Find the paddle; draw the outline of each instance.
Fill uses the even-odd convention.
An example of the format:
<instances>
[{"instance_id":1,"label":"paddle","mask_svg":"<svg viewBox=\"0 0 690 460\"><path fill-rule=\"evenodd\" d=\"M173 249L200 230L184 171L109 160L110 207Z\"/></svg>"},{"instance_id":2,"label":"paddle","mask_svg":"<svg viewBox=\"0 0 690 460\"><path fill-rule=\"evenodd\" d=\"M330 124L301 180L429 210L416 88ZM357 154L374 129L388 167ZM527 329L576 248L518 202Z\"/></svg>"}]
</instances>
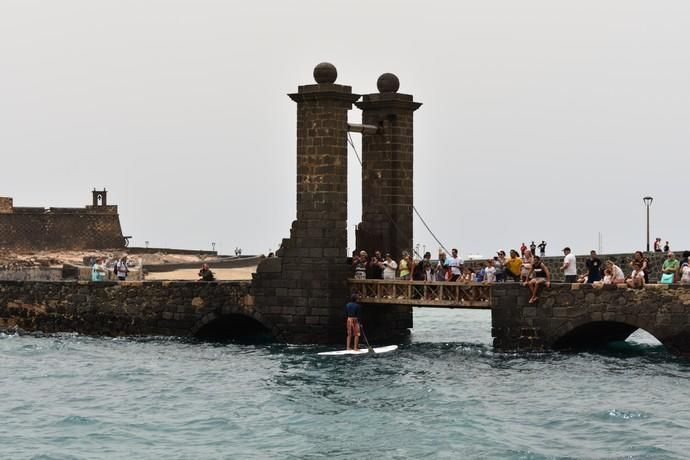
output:
<instances>
[{"instance_id":1,"label":"paddle","mask_svg":"<svg viewBox=\"0 0 690 460\"><path fill-rule=\"evenodd\" d=\"M358 319L360 329L367 345L368 351L370 353L374 353L374 351L370 344L369 343L365 333L364 330L362 323Z\"/></svg>"}]
</instances>

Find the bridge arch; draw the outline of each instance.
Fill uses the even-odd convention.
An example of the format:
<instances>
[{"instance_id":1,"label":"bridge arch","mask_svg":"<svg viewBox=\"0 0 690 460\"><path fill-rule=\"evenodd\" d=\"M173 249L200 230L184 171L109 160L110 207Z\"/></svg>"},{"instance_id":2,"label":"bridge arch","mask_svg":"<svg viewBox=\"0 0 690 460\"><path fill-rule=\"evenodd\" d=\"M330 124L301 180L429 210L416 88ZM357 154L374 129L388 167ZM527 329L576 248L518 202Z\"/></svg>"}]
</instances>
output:
<instances>
[{"instance_id":1,"label":"bridge arch","mask_svg":"<svg viewBox=\"0 0 690 460\"><path fill-rule=\"evenodd\" d=\"M235 305L211 311L202 316L195 324L190 331L191 336L202 339L219 340L240 339L238 340L272 339L276 335L273 327L255 309L240 305Z\"/></svg>"},{"instance_id":2,"label":"bridge arch","mask_svg":"<svg viewBox=\"0 0 690 460\"><path fill-rule=\"evenodd\" d=\"M551 333L547 341L550 347L554 349L573 349L602 346L614 341L624 341L632 334L640 328L656 338L668 351L676 352L676 345L672 338L668 337L661 331L653 323L633 316L616 315L605 319L596 319L586 318L568 322Z\"/></svg>"}]
</instances>

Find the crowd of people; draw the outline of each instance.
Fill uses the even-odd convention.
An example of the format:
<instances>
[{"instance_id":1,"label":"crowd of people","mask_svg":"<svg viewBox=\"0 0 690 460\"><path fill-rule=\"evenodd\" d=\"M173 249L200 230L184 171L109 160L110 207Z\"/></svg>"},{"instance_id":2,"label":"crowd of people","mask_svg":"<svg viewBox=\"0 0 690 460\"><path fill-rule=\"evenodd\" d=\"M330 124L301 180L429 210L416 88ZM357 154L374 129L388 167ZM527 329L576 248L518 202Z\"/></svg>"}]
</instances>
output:
<instances>
[{"instance_id":1,"label":"crowd of people","mask_svg":"<svg viewBox=\"0 0 690 460\"><path fill-rule=\"evenodd\" d=\"M355 279L407 280L432 282L437 281L475 283L489 283L511 281L519 282L529 287L532 294L531 302L537 301L540 286L550 286L552 274L540 255L534 255L532 248L523 244L519 253L512 248L507 255L504 250L498 250L495 257L479 262L475 261L471 264L465 264L457 249L452 249L450 256L441 250L437 260L433 261L430 252L426 252L421 259L414 259L407 250L402 252L402 257L397 261L388 253L383 255L377 250L371 258L366 251L354 252L352 262ZM602 261L595 251L591 251L584 265L584 271L578 274L577 259L569 247L565 247L563 261L559 268L566 283L589 283L598 287L608 284L625 284L631 288L640 288L649 283L650 267L648 258L641 251L637 251L626 268L630 271L627 276L622 268L613 260ZM684 252L680 260L676 258L674 252L668 251L658 282L663 283L673 283L690 284L690 252ZM545 251L545 242L538 247L542 255Z\"/></svg>"},{"instance_id":2,"label":"crowd of people","mask_svg":"<svg viewBox=\"0 0 690 460\"><path fill-rule=\"evenodd\" d=\"M91 267L91 281L103 281L115 278L119 281L126 281L132 267L135 265L133 262L129 261L127 255L125 255L111 263L105 257L97 257L94 261ZM208 264L204 263L198 273L198 281L216 281L215 273L210 269Z\"/></svg>"}]
</instances>

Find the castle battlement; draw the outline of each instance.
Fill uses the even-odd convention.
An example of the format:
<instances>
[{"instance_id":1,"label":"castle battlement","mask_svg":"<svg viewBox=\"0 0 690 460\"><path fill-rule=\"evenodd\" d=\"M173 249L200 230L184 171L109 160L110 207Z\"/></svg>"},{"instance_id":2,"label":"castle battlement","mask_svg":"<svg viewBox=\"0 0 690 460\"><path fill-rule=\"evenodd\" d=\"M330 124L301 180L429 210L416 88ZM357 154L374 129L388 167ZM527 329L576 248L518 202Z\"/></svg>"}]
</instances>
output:
<instances>
[{"instance_id":1,"label":"castle battlement","mask_svg":"<svg viewBox=\"0 0 690 460\"><path fill-rule=\"evenodd\" d=\"M125 243L120 225L117 205L107 205L107 190L94 190L92 192L92 204L80 208L72 207L15 207L12 197L0 197L0 249L11 250L59 250L112 249L124 247Z\"/></svg>"}]
</instances>

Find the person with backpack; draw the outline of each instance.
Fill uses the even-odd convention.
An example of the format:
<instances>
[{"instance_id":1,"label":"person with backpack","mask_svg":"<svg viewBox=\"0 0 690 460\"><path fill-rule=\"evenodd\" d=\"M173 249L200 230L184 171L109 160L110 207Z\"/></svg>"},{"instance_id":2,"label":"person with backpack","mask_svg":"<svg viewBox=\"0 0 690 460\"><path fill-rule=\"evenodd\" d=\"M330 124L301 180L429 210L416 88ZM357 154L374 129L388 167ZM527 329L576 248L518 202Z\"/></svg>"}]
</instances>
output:
<instances>
[{"instance_id":1,"label":"person with backpack","mask_svg":"<svg viewBox=\"0 0 690 460\"><path fill-rule=\"evenodd\" d=\"M125 281L129 272L127 264L127 257L125 254L120 260L116 261L114 267L113 271L116 277L121 281Z\"/></svg>"}]
</instances>

